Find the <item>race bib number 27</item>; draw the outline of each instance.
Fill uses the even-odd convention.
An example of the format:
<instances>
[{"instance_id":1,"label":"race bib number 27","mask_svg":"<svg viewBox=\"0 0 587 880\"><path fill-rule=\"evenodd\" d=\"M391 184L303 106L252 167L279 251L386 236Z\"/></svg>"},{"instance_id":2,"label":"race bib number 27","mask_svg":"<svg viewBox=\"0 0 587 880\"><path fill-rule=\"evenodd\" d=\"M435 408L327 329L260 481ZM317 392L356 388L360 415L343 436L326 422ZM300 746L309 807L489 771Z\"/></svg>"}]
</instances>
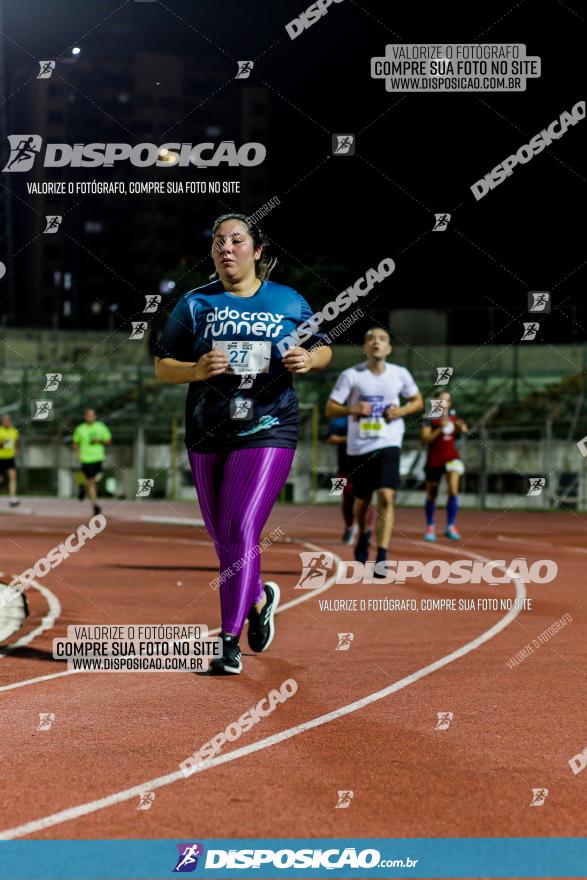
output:
<instances>
[{"instance_id":1,"label":"race bib number 27","mask_svg":"<svg viewBox=\"0 0 587 880\"><path fill-rule=\"evenodd\" d=\"M268 372L271 354L271 343L267 341L246 341L242 340L226 341L215 340L214 348L225 353L229 360L228 372L238 375L264 373Z\"/></svg>"}]
</instances>

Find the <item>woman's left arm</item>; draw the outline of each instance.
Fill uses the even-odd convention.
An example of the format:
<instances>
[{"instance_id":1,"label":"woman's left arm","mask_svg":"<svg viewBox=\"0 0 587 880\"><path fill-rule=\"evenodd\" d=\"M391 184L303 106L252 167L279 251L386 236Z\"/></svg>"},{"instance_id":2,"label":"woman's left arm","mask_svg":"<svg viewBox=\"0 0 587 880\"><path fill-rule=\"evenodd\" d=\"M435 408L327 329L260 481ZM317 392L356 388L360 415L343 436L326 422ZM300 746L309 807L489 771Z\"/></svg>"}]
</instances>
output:
<instances>
[{"instance_id":1,"label":"woman's left arm","mask_svg":"<svg viewBox=\"0 0 587 880\"><path fill-rule=\"evenodd\" d=\"M311 350L309 353L312 364L309 370L320 370L325 368L330 362L332 358L332 349L330 345L321 345Z\"/></svg>"}]
</instances>

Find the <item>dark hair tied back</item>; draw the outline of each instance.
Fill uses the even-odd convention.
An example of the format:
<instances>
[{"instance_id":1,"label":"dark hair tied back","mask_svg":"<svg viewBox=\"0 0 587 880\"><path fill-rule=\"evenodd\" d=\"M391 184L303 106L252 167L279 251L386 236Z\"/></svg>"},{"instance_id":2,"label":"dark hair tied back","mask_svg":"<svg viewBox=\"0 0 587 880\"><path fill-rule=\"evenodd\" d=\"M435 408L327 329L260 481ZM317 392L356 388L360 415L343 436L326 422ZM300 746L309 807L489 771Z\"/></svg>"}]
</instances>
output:
<instances>
[{"instance_id":1,"label":"dark hair tied back","mask_svg":"<svg viewBox=\"0 0 587 880\"><path fill-rule=\"evenodd\" d=\"M256 261L255 266L257 277L262 280L266 280L277 263L277 258L272 258L267 255L267 251L269 246L269 240L262 231L257 224L252 221L247 215L239 213L229 213L219 216L215 221L212 228L212 235L215 235L219 226L224 222L231 220L237 220L242 223L245 230L252 238L254 250L262 246L263 248L260 259ZM216 277L216 272L210 277Z\"/></svg>"}]
</instances>

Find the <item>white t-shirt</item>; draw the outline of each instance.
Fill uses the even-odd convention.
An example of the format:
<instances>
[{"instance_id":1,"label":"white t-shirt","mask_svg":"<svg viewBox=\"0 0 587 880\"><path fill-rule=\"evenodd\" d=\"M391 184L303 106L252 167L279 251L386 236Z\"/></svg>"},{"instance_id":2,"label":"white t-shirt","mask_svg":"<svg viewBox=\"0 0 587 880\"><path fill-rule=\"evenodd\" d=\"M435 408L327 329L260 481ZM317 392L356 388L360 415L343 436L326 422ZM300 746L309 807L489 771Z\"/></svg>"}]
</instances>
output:
<instances>
[{"instance_id":1,"label":"white t-shirt","mask_svg":"<svg viewBox=\"0 0 587 880\"><path fill-rule=\"evenodd\" d=\"M387 407L400 405L400 395L405 398L411 398L418 394L419 390L411 374L406 368L386 363L384 372L376 375L368 369L367 362L342 371L330 396L332 400L342 405L351 406L362 401L371 403L371 416L365 417L349 416L347 440L347 454L352 455L362 455L383 448L393 446L401 447L405 426L403 419L396 419L388 423L383 417L383 412Z\"/></svg>"}]
</instances>

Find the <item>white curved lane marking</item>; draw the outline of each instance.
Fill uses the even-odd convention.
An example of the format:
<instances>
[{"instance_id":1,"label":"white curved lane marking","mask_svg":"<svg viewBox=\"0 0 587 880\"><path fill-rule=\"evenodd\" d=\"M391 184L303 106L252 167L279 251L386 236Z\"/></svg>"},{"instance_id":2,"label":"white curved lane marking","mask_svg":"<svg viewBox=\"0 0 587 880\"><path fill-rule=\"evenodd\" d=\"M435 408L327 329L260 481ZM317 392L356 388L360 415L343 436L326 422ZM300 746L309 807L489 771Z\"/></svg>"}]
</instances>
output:
<instances>
[{"instance_id":1,"label":"white curved lane marking","mask_svg":"<svg viewBox=\"0 0 587 880\"><path fill-rule=\"evenodd\" d=\"M40 592L46 600L49 608L48 612L42 619L40 625L28 633L22 636L15 642L5 647L0 656L0 660L9 655L16 649L27 645L39 635L53 627L62 610L59 600L51 590L35 581L31 581L30 586Z\"/></svg>"}]
</instances>

